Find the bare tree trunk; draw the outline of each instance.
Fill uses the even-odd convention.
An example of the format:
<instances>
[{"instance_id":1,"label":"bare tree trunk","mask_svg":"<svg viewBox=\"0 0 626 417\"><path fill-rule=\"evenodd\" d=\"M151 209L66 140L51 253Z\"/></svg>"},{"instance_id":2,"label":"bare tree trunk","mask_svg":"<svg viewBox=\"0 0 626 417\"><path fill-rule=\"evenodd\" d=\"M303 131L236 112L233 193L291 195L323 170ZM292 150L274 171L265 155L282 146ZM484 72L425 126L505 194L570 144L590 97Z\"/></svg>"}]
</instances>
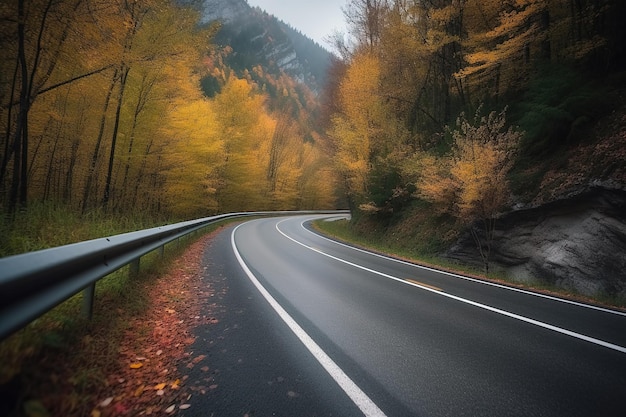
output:
<instances>
[{"instance_id":1,"label":"bare tree trunk","mask_svg":"<svg viewBox=\"0 0 626 417\"><path fill-rule=\"evenodd\" d=\"M102 207L106 209L110 199L111 185L112 177L116 146L118 136L121 111L126 83L130 68L123 63L121 71L120 85L117 105L112 136L111 146L106 180L105 183L104 193L102 203Z\"/></svg>"},{"instance_id":2,"label":"bare tree trunk","mask_svg":"<svg viewBox=\"0 0 626 417\"><path fill-rule=\"evenodd\" d=\"M13 174L8 207L11 213L15 211L19 200L20 204L25 204L25 193L27 190L25 183L26 179L26 168L23 153L28 151L28 128L27 130L28 120L29 100L28 87L29 87L25 45L25 15L24 0L18 0L18 59L20 70L21 80L18 117L13 148L14 152Z\"/></svg>"},{"instance_id":3,"label":"bare tree trunk","mask_svg":"<svg viewBox=\"0 0 626 417\"><path fill-rule=\"evenodd\" d=\"M14 147L11 140L12 134L11 130L13 113L13 105L9 104L7 114L7 122L5 134L4 152L2 162L0 168L0 187L4 188L4 181L7 171L8 166L14 151ZM12 103L14 101L17 85L17 78L20 67L20 63L18 59L16 59L15 67L12 80L10 97L9 98L9 103Z\"/></svg>"},{"instance_id":4,"label":"bare tree trunk","mask_svg":"<svg viewBox=\"0 0 626 417\"><path fill-rule=\"evenodd\" d=\"M82 213L84 214L88 207L88 202L91 189L94 178L95 172L105 128L108 110L112 94L118 79L118 70L116 69L112 78L111 83L106 96L103 107L98 136L96 142L92 155L83 194L82 205Z\"/></svg>"},{"instance_id":5,"label":"bare tree trunk","mask_svg":"<svg viewBox=\"0 0 626 417\"><path fill-rule=\"evenodd\" d=\"M65 179L63 190L63 194L62 198L65 203L70 204L72 203L73 193L72 195L73 184L74 170L76 165L79 145L79 140L75 138L72 142L70 156L70 160Z\"/></svg>"},{"instance_id":6,"label":"bare tree trunk","mask_svg":"<svg viewBox=\"0 0 626 417\"><path fill-rule=\"evenodd\" d=\"M121 188L120 205L123 204L129 193L127 191L131 161L135 138L140 115L144 108L153 87L156 81L156 77L147 82L146 80L146 76L144 75L138 96L138 98L133 115L133 119L131 128L125 167L124 170L124 174ZM143 163L142 165L145 165L145 157ZM130 207L134 207L133 203Z\"/></svg>"}]
</instances>

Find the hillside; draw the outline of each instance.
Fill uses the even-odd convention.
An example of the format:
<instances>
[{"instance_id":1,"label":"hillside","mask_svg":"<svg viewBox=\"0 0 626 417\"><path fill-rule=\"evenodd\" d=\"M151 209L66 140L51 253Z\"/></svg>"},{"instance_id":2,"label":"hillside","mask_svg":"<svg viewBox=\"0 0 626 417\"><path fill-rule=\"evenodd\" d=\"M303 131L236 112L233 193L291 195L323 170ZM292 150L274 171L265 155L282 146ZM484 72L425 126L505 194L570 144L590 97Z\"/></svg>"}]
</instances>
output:
<instances>
[{"instance_id":1,"label":"hillside","mask_svg":"<svg viewBox=\"0 0 626 417\"><path fill-rule=\"evenodd\" d=\"M491 264L493 270L505 274L517 282L550 285L588 296L599 296L626 300L626 107L621 106L596 122L590 135L583 142L570 146L559 155L545 172L534 191L535 197L525 204L518 203L514 210L501 213L496 221L492 244ZM443 253L446 258L480 267L481 261L471 234L466 232Z\"/></svg>"},{"instance_id":2,"label":"hillside","mask_svg":"<svg viewBox=\"0 0 626 417\"><path fill-rule=\"evenodd\" d=\"M624 193L626 189L625 139L626 69L626 30L617 16L624 16L626 3L614 0L598 2L524 1L515 2L419 4L404 9L387 4L350 2L348 10L354 46L332 84L336 110L329 129L337 149L336 162L347 191L355 229L404 253L408 251L429 258L441 256L482 269L486 273L508 274L510 279L543 282L588 295L626 296L626 280L621 267L626 250Z\"/></svg>"},{"instance_id":3,"label":"hillside","mask_svg":"<svg viewBox=\"0 0 626 417\"><path fill-rule=\"evenodd\" d=\"M251 8L245 0L207 0L204 5L203 22L219 21L222 25L213 42L223 51L226 48L232 48L232 52L225 54L224 63L240 74L246 72L255 73L254 69L260 66L264 73L270 73L276 80L285 74L302 84L317 95L324 86L331 56L329 52L295 29L258 8ZM262 78L256 78L260 85L264 85Z\"/></svg>"}]
</instances>

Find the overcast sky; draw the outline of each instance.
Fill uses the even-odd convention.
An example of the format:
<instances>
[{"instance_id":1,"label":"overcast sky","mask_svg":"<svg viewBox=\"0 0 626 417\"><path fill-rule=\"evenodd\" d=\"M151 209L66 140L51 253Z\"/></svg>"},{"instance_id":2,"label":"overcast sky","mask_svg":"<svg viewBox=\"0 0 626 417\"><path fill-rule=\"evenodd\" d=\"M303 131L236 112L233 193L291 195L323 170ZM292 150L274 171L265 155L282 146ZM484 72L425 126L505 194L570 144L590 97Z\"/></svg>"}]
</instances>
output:
<instances>
[{"instance_id":1,"label":"overcast sky","mask_svg":"<svg viewBox=\"0 0 626 417\"><path fill-rule=\"evenodd\" d=\"M337 30L346 32L344 18L342 10L348 0L247 0L252 7L257 6L294 27L321 45L328 48L330 46L323 40Z\"/></svg>"}]
</instances>

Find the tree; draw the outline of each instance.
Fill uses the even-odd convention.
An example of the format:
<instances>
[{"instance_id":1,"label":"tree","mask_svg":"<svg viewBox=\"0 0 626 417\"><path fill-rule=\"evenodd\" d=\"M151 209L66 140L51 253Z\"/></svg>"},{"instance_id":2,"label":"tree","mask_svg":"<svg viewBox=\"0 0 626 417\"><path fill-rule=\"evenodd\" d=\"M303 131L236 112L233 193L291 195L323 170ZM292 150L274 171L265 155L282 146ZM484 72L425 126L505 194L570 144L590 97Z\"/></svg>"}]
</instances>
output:
<instances>
[{"instance_id":1,"label":"tree","mask_svg":"<svg viewBox=\"0 0 626 417\"><path fill-rule=\"evenodd\" d=\"M279 210L285 210L293 207L297 205L298 195L298 182L302 173L303 157L303 145L300 139L297 131L297 127L289 114L284 112L280 114L274 128L274 132L270 141L268 150L269 158L267 168L267 176L269 195L271 202L271 208Z\"/></svg>"},{"instance_id":2,"label":"tree","mask_svg":"<svg viewBox=\"0 0 626 417\"><path fill-rule=\"evenodd\" d=\"M220 137L224 138L224 162L220 168L220 181L217 191L220 212L260 209L264 208L267 191L267 164L268 156L267 152L263 152L263 144L269 143L274 127L274 121L268 116L263 107L264 97L254 91L253 87L248 81L232 77L227 83L220 94L216 96L214 100Z\"/></svg>"},{"instance_id":3,"label":"tree","mask_svg":"<svg viewBox=\"0 0 626 417\"><path fill-rule=\"evenodd\" d=\"M29 180L28 174L31 154L29 128L31 124L29 117L32 107L40 95L106 70L109 66L94 66L87 70L74 67L70 75L59 71L60 64L64 62L68 42L75 27L82 22L84 0L65 2L50 0L34 0L30 2L18 0L2 8L1 20L16 23L14 30L3 31L2 36L7 41L2 53L6 59L4 65L14 63L8 72L2 71L2 86L9 86L10 93L1 95L4 100L3 107L7 109L4 124L3 153L0 171L0 182L4 188L5 178L10 174L10 187L7 203L9 211L14 211L18 204L23 207L27 205ZM13 157L12 169L8 173L9 161ZM6 73L11 75L9 79L4 78Z\"/></svg>"},{"instance_id":4,"label":"tree","mask_svg":"<svg viewBox=\"0 0 626 417\"><path fill-rule=\"evenodd\" d=\"M371 53L379 42L382 29L384 25L384 13L387 6L387 0L353 0L344 8L344 14L348 23L351 27L352 35L357 39L358 45L362 45Z\"/></svg>"},{"instance_id":5,"label":"tree","mask_svg":"<svg viewBox=\"0 0 626 417\"><path fill-rule=\"evenodd\" d=\"M468 225L484 266L485 272L489 272L489 266L497 216L508 202L510 197L509 184L507 176L515 161L518 145L523 133L507 127L505 111L498 113L492 112L485 116L480 116L480 107L473 120L469 120L462 114L457 121L456 128L451 132L454 140L452 153L449 163L449 174L444 171L439 182L419 185L424 195L433 197L437 187L441 188L440 192L445 196L445 188L453 188L454 213L462 223Z\"/></svg>"},{"instance_id":6,"label":"tree","mask_svg":"<svg viewBox=\"0 0 626 417\"><path fill-rule=\"evenodd\" d=\"M199 90L196 97L178 99L175 106L169 113L161 130L163 135L168 138L168 145L164 151L165 163L163 174L165 178L166 197L164 203L164 211L177 218L193 218L217 212L218 208L218 202L216 196L219 169L224 159L224 143L217 135L217 118L212 104L209 100L200 98Z\"/></svg>"},{"instance_id":7,"label":"tree","mask_svg":"<svg viewBox=\"0 0 626 417\"><path fill-rule=\"evenodd\" d=\"M386 174L380 177L379 172L393 171L397 166L401 148L408 135L402 123L397 120L380 91L381 64L376 55L366 52L355 54L340 87L339 93L341 113L334 116L329 134L335 142L336 165L343 179L351 208L356 209L359 205L373 201L375 205L383 203L386 197L372 196L372 190L381 191L376 182L380 180L386 181ZM390 190L385 190L385 194L391 195Z\"/></svg>"}]
</instances>

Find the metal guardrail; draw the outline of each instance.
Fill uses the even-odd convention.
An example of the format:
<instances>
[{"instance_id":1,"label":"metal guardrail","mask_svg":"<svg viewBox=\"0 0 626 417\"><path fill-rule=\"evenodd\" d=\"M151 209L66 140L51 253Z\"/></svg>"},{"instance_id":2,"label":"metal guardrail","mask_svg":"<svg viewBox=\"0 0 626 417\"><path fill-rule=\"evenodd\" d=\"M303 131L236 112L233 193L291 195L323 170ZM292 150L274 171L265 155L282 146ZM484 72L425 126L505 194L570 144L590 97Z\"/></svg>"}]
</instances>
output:
<instances>
[{"instance_id":1,"label":"metal guardrail","mask_svg":"<svg viewBox=\"0 0 626 417\"><path fill-rule=\"evenodd\" d=\"M129 264L131 274L138 272L140 257L157 249L163 251L164 245L188 234L219 221L233 218L257 216L275 216L305 214L343 214L347 211L275 211L273 212L253 212L231 213L92 240L8 257L0 258L0 341L51 309L79 292L84 290L83 303L83 312L91 318L96 281Z\"/></svg>"}]
</instances>

